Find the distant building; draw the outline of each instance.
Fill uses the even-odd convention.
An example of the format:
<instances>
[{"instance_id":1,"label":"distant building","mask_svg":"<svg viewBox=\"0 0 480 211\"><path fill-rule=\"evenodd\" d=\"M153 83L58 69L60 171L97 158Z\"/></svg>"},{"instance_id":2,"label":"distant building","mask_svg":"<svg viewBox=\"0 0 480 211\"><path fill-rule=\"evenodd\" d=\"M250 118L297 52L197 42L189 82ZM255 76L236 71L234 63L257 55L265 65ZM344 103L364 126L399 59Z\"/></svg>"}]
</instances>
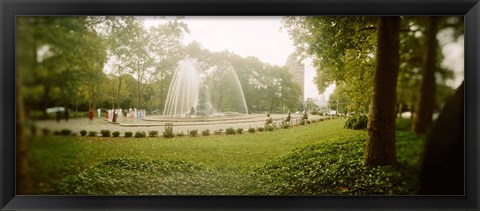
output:
<instances>
[{"instance_id":1,"label":"distant building","mask_svg":"<svg viewBox=\"0 0 480 211\"><path fill-rule=\"evenodd\" d=\"M301 62L295 53L293 53L288 56L285 66L286 68L287 66L288 71L292 76L292 81L300 86L301 94L299 97L300 102L303 102L304 98L304 76L305 66Z\"/></svg>"}]
</instances>

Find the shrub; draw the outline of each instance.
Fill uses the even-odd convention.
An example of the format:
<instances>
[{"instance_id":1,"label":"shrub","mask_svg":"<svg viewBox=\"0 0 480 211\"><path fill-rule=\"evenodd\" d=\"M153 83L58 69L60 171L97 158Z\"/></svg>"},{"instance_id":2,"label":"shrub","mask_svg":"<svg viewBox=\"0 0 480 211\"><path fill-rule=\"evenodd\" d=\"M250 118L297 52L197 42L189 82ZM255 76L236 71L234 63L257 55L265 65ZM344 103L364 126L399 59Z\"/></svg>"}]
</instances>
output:
<instances>
[{"instance_id":1,"label":"shrub","mask_svg":"<svg viewBox=\"0 0 480 211\"><path fill-rule=\"evenodd\" d=\"M262 132L266 129L263 127L258 127L258 129L256 129L260 132Z\"/></svg>"},{"instance_id":2,"label":"shrub","mask_svg":"<svg viewBox=\"0 0 480 211\"><path fill-rule=\"evenodd\" d=\"M241 134L243 134L243 128L237 128L236 133Z\"/></svg>"},{"instance_id":3,"label":"shrub","mask_svg":"<svg viewBox=\"0 0 480 211\"><path fill-rule=\"evenodd\" d=\"M81 136L85 136L87 133L87 131L85 130L81 130L80 132Z\"/></svg>"},{"instance_id":4,"label":"shrub","mask_svg":"<svg viewBox=\"0 0 480 211\"><path fill-rule=\"evenodd\" d=\"M124 133L125 135L125 137L132 137L133 136L133 132L128 131Z\"/></svg>"},{"instance_id":5,"label":"shrub","mask_svg":"<svg viewBox=\"0 0 480 211\"><path fill-rule=\"evenodd\" d=\"M289 124L287 123L282 123L281 126L281 128L286 129L290 128L289 127Z\"/></svg>"},{"instance_id":6,"label":"shrub","mask_svg":"<svg viewBox=\"0 0 480 211\"><path fill-rule=\"evenodd\" d=\"M70 135L72 131L69 129L62 129L60 132L61 135L66 136Z\"/></svg>"},{"instance_id":7,"label":"shrub","mask_svg":"<svg viewBox=\"0 0 480 211\"><path fill-rule=\"evenodd\" d=\"M167 131L163 131L163 137L166 138L172 138L176 135L173 134L173 130L165 130ZM183 131L180 135L179 133L178 136L183 136Z\"/></svg>"},{"instance_id":8,"label":"shrub","mask_svg":"<svg viewBox=\"0 0 480 211\"><path fill-rule=\"evenodd\" d=\"M307 119L306 122L307 124L311 124L311 121Z\"/></svg>"},{"instance_id":9,"label":"shrub","mask_svg":"<svg viewBox=\"0 0 480 211\"><path fill-rule=\"evenodd\" d=\"M170 128L165 128L165 131L163 133L163 137L168 138L173 138L175 135L173 131L173 127L168 127ZM178 136L181 136L179 133Z\"/></svg>"},{"instance_id":10,"label":"shrub","mask_svg":"<svg viewBox=\"0 0 480 211\"><path fill-rule=\"evenodd\" d=\"M110 130L101 130L100 132L102 137L110 137L111 135L111 134Z\"/></svg>"},{"instance_id":11,"label":"shrub","mask_svg":"<svg viewBox=\"0 0 480 211\"><path fill-rule=\"evenodd\" d=\"M397 118L396 121L396 130L408 131L411 130L412 126L412 121L411 119L403 118Z\"/></svg>"},{"instance_id":12,"label":"shrub","mask_svg":"<svg viewBox=\"0 0 480 211\"><path fill-rule=\"evenodd\" d=\"M300 125L305 125L305 120L303 118L300 122Z\"/></svg>"},{"instance_id":13,"label":"shrub","mask_svg":"<svg viewBox=\"0 0 480 211\"><path fill-rule=\"evenodd\" d=\"M154 137L158 136L158 131L150 131L148 132L149 136L150 137Z\"/></svg>"},{"instance_id":14,"label":"shrub","mask_svg":"<svg viewBox=\"0 0 480 211\"><path fill-rule=\"evenodd\" d=\"M120 133L119 131L115 131L112 133L113 137L119 137Z\"/></svg>"},{"instance_id":15,"label":"shrub","mask_svg":"<svg viewBox=\"0 0 480 211\"><path fill-rule=\"evenodd\" d=\"M202 131L202 135L205 136L209 136L210 134L210 133L209 129L206 129Z\"/></svg>"},{"instance_id":16,"label":"shrub","mask_svg":"<svg viewBox=\"0 0 480 211\"><path fill-rule=\"evenodd\" d=\"M223 133L223 129L217 129L219 130L215 130L214 133L215 135L219 135Z\"/></svg>"},{"instance_id":17,"label":"shrub","mask_svg":"<svg viewBox=\"0 0 480 211\"><path fill-rule=\"evenodd\" d=\"M248 131L250 133L255 133L256 129L255 131L255 128L249 128Z\"/></svg>"},{"instance_id":18,"label":"shrub","mask_svg":"<svg viewBox=\"0 0 480 211\"><path fill-rule=\"evenodd\" d=\"M97 136L97 131L89 131L88 134L88 136Z\"/></svg>"},{"instance_id":19,"label":"shrub","mask_svg":"<svg viewBox=\"0 0 480 211\"><path fill-rule=\"evenodd\" d=\"M197 136L198 132L198 130L194 129L196 130L190 130L189 134L191 135L189 136L195 137L193 136Z\"/></svg>"},{"instance_id":20,"label":"shrub","mask_svg":"<svg viewBox=\"0 0 480 211\"><path fill-rule=\"evenodd\" d=\"M344 126L344 128L354 129L355 130L359 130L366 129L367 127L368 122L368 118L366 115L362 114L357 114L355 115L350 117L346 122Z\"/></svg>"},{"instance_id":21,"label":"shrub","mask_svg":"<svg viewBox=\"0 0 480 211\"><path fill-rule=\"evenodd\" d=\"M225 131L226 134L229 135L234 135L236 133L234 128L227 128Z\"/></svg>"},{"instance_id":22,"label":"shrub","mask_svg":"<svg viewBox=\"0 0 480 211\"><path fill-rule=\"evenodd\" d=\"M177 136L180 137L186 136L184 135L186 134L182 131L178 132L177 131ZM172 133L172 138L173 136L173 131Z\"/></svg>"},{"instance_id":23,"label":"shrub","mask_svg":"<svg viewBox=\"0 0 480 211\"><path fill-rule=\"evenodd\" d=\"M266 131L273 131L275 128L275 126L271 125L266 125L265 128Z\"/></svg>"},{"instance_id":24,"label":"shrub","mask_svg":"<svg viewBox=\"0 0 480 211\"><path fill-rule=\"evenodd\" d=\"M135 134L135 138L139 138L146 137L146 133L143 131L136 131Z\"/></svg>"},{"instance_id":25,"label":"shrub","mask_svg":"<svg viewBox=\"0 0 480 211\"><path fill-rule=\"evenodd\" d=\"M56 130L52 133L55 135L60 135L61 134L60 131Z\"/></svg>"}]
</instances>

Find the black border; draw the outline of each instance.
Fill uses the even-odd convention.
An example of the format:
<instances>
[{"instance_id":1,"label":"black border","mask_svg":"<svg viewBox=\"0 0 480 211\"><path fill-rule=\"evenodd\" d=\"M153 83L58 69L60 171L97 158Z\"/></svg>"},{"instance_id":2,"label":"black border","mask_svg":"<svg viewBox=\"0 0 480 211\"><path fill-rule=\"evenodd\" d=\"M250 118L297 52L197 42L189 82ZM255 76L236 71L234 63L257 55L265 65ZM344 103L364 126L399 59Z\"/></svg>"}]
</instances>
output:
<instances>
[{"instance_id":1,"label":"black border","mask_svg":"<svg viewBox=\"0 0 480 211\"><path fill-rule=\"evenodd\" d=\"M218 209L250 210L281 209L291 210L306 209L315 210L322 209L335 210L370 209L432 209L479 210L479 137L477 132L479 125L479 91L480 29L480 7L479 0L304 0L297 1L293 0L159 0L69 0L0 0L0 63L1 67L0 76L0 205L0 210L101 210L173 210L200 209L207 210ZM421 196L331 197L299 196L285 197L263 196L153 196L143 197L137 196L121 197L67 196L15 196L15 111L15 19L15 15L213 15L217 16L228 15L253 15L257 16L284 15L465 15L465 86L466 180L466 196Z\"/></svg>"}]
</instances>

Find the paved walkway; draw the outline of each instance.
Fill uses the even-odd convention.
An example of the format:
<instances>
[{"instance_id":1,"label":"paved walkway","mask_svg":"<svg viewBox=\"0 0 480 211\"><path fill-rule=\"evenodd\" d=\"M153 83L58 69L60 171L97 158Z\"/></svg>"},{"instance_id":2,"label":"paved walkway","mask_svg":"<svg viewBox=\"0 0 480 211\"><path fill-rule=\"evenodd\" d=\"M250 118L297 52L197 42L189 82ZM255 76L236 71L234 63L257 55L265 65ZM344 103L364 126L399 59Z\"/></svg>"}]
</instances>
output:
<instances>
[{"instance_id":1,"label":"paved walkway","mask_svg":"<svg viewBox=\"0 0 480 211\"><path fill-rule=\"evenodd\" d=\"M73 132L79 134L80 130L93 131L97 131L98 134L101 130L119 131L122 135L128 131L134 132L139 131L143 131L145 132L157 130L161 135L165 128L165 123L173 123L173 128L174 132L182 132L186 133L190 130L197 129L200 134L203 130L208 129L212 132L216 130L229 128L231 127L235 129L242 128L246 131L251 127L255 128L259 127L263 127L266 117L264 114L253 114L249 119L244 116L241 118L230 118L219 121L210 118L211 121L185 121L175 122L158 119L152 121L155 117L150 117L150 120L146 120L125 118L121 119L118 123L111 123L106 121L104 117L99 118L95 117L93 122L89 122L87 118L79 118L71 119L68 121L62 120L59 122L52 120L37 121L36 126L40 129L47 128L53 131L59 131L63 129L69 129ZM287 116L284 114L273 114L271 116L274 122L280 122ZM292 114L292 121L294 121L301 118L301 115ZM322 117L312 115L309 119L318 119Z\"/></svg>"}]
</instances>

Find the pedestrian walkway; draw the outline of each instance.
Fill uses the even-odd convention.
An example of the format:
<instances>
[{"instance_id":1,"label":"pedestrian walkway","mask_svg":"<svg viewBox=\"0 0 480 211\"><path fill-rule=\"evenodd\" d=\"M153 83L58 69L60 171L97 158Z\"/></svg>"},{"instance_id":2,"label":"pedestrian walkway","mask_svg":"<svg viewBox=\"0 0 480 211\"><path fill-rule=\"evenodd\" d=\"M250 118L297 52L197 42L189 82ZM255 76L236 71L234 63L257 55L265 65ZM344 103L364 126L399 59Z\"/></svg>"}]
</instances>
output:
<instances>
[{"instance_id":1,"label":"pedestrian walkway","mask_svg":"<svg viewBox=\"0 0 480 211\"><path fill-rule=\"evenodd\" d=\"M110 130L111 132L118 131L122 134L128 131L133 132L142 131L146 132L151 131L157 131L161 134L164 130L166 123L173 123L173 128L174 132L182 132L186 133L190 130L197 130L200 132L208 128L212 132L216 130L230 128L242 128L246 131L251 127L255 128L264 126L266 116L262 114L252 114L251 118L246 118L244 117L224 119L221 121L215 121L215 119L208 121L200 121L202 119L195 119L199 121L193 121L191 119L188 121L183 121L178 118L176 122L158 119L158 121L150 119L150 120L123 118L121 122L115 123L108 122L102 116L101 118L95 117L93 122L89 122L87 118L77 118L59 122L52 120L37 121L36 126L40 129L47 128L53 131L59 131L63 129L69 129L73 132L79 134L80 130L93 131ZM272 114L273 122L281 122L286 116L285 114ZM292 115L292 120L300 118L300 115ZM318 116L312 116L312 118L321 118Z\"/></svg>"}]
</instances>

